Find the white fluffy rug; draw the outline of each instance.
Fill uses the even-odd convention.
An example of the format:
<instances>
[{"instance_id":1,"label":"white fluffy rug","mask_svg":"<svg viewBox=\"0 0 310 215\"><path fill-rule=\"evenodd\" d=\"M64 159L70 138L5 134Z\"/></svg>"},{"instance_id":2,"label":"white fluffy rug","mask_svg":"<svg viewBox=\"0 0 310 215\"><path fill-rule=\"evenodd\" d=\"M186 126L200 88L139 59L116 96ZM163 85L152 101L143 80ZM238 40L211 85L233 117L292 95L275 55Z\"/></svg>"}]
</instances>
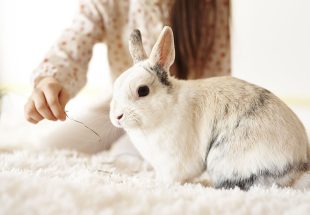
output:
<instances>
[{"instance_id":1,"label":"white fluffy rug","mask_svg":"<svg viewBox=\"0 0 310 215\"><path fill-rule=\"evenodd\" d=\"M123 160L119 157L116 163L110 163L114 159L112 151L103 152L95 155L86 155L73 151L53 150L34 150L27 146L34 141L36 134L35 129L25 129L24 124L17 127L12 115L2 116L2 122L6 123L5 129L0 127L0 214L120 214L239 214L273 214L310 214L310 191L298 191L290 189L280 189L276 187L267 190L256 186L247 192L238 189L228 190L219 190L203 187L199 185L191 184L166 186L157 182L154 178L154 173L136 158L130 156ZM125 171L129 169L138 170L134 173Z\"/></svg>"},{"instance_id":2,"label":"white fluffy rug","mask_svg":"<svg viewBox=\"0 0 310 215\"><path fill-rule=\"evenodd\" d=\"M3 152L0 156L0 214L123 214L265 214L309 214L310 208L310 192L303 192L290 189L280 189L275 187L271 189L263 189L256 186L246 193L238 189L230 190L217 190L192 184L165 186L156 182L152 171L143 170L131 175L116 171L114 167L103 163L109 160L109 152L91 156L82 155L72 151L16 151L14 152Z\"/></svg>"}]
</instances>

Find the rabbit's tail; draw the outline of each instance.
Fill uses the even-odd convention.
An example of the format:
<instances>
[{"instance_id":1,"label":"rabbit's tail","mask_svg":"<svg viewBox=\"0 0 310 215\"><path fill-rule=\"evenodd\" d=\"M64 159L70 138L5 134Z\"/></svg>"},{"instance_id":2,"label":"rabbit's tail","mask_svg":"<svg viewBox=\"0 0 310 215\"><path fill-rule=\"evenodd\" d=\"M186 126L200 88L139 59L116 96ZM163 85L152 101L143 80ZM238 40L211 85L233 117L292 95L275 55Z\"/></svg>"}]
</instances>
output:
<instances>
[{"instance_id":1,"label":"rabbit's tail","mask_svg":"<svg viewBox=\"0 0 310 215\"><path fill-rule=\"evenodd\" d=\"M310 171L308 168L308 171L302 173L297 176L292 185L293 188L301 190L305 190L306 188L306 190L310 189Z\"/></svg>"},{"instance_id":2,"label":"rabbit's tail","mask_svg":"<svg viewBox=\"0 0 310 215\"><path fill-rule=\"evenodd\" d=\"M310 146L308 143L308 147L307 154L308 162L306 166L306 170L297 176L294 181L292 185L293 188L304 190L305 189L310 190Z\"/></svg>"}]
</instances>

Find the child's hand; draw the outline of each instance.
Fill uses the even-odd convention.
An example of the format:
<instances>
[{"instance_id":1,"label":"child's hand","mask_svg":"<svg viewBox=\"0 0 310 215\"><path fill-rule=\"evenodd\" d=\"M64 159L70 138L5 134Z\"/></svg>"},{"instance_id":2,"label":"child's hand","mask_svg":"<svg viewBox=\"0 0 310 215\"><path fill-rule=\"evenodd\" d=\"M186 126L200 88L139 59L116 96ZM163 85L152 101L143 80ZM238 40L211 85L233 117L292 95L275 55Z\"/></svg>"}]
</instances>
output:
<instances>
[{"instance_id":1,"label":"child's hand","mask_svg":"<svg viewBox=\"0 0 310 215\"><path fill-rule=\"evenodd\" d=\"M35 124L43 119L54 120L52 121L60 120L64 121L66 119L66 115L64 111L64 108L69 99L69 95L60 83L55 79L51 77L47 77L39 81L39 82L34 89L25 106L24 110L26 119L30 122Z\"/></svg>"}]
</instances>

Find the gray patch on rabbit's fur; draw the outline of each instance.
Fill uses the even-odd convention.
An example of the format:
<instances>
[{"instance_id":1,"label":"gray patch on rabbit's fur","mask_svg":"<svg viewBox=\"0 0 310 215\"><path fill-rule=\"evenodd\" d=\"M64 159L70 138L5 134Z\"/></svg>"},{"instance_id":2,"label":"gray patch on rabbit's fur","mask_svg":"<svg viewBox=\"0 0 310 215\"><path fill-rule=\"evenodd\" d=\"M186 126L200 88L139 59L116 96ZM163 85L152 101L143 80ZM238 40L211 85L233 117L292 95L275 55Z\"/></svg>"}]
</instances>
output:
<instances>
[{"instance_id":1,"label":"gray patch on rabbit's fur","mask_svg":"<svg viewBox=\"0 0 310 215\"><path fill-rule=\"evenodd\" d=\"M275 168L271 170L260 170L258 174L262 176L268 177L272 177L277 178L282 177L289 173L291 171L301 172L305 172L305 171L309 170L309 163L299 163L297 164L288 164L281 170Z\"/></svg>"},{"instance_id":2,"label":"gray patch on rabbit's fur","mask_svg":"<svg viewBox=\"0 0 310 215\"><path fill-rule=\"evenodd\" d=\"M263 109L266 104L267 104L271 97L271 92L265 89L260 88L258 89L257 90L257 96L252 102L250 107L236 120L235 126L234 130L235 129L239 128L240 124L241 124L242 120L247 119L253 116L258 112L265 109ZM227 103L225 106L225 113L223 114L227 115L229 109L229 105Z\"/></svg>"},{"instance_id":3,"label":"gray patch on rabbit's fur","mask_svg":"<svg viewBox=\"0 0 310 215\"><path fill-rule=\"evenodd\" d=\"M142 43L142 41L141 32L137 29L136 29L131 33L129 41L129 50L132 57L134 61L134 62L138 62L143 60L147 57L144 50Z\"/></svg>"},{"instance_id":4,"label":"gray patch on rabbit's fur","mask_svg":"<svg viewBox=\"0 0 310 215\"><path fill-rule=\"evenodd\" d=\"M269 91L265 89L258 89L257 92L258 90L257 94L258 94L256 98L253 102L250 108L245 112L245 116L248 117L255 115L256 112L265 106L270 98L270 91Z\"/></svg>"},{"instance_id":5,"label":"gray patch on rabbit's fur","mask_svg":"<svg viewBox=\"0 0 310 215\"><path fill-rule=\"evenodd\" d=\"M242 179L236 180L225 180L215 185L215 188L218 189L224 188L225 189L229 189L233 188L238 187L242 190L248 190L254 183L257 179L257 176L253 175L250 176L250 177Z\"/></svg>"},{"instance_id":6,"label":"gray patch on rabbit's fur","mask_svg":"<svg viewBox=\"0 0 310 215\"><path fill-rule=\"evenodd\" d=\"M261 170L254 174L254 173L249 176L250 177L244 178L238 177L238 173L234 172L233 175L234 175L234 179L220 179L218 183L215 184L215 188L222 188L229 189L233 188L238 187L242 190L247 190L252 186L258 181L262 181L272 179L279 179L283 177L284 177L291 172L302 172L306 171L310 169L310 167L309 163L301 163L297 164L288 164L283 168L279 168L275 167L271 170L267 169Z\"/></svg>"},{"instance_id":7,"label":"gray patch on rabbit's fur","mask_svg":"<svg viewBox=\"0 0 310 215\"><path fill-rule=\"evenodd\" d=\"M207 149L205 159L205 164L207 161L207 159L210 151L214 148L220 147L221 146L227 142L229 138L226 133L219 133L217 126L217 121L216 119L213 123L213 125L211 133L211 137L208 145L209 145Z\"/></svg>"},{"instance_id":8,"label":"gray patch on rabbit's fur","mask_svg":"<svg viewBox=\"0 0 310 215\"><path fill-rule=\"evenodd\" d=\"M171 83L168 78L168 73L159 65L157 64L152 67L151 68L152 71L154 71L159 80L163 85L171 87Z\"/></svg>"},{"instance_id":9,"label":"gray patch on rabbit's fur","mask_svg":"<svg viewBox=\"0 0 310 215\"><path fill-rule=\"evenodd\" d=\"M140 44L142 41L141 32L137 29L136 29L131 33L130 38L130 42L133 44Z\"/></svg>"},{"instance_id":10,"label":"gray patch on rabbit's fur","mask_svg":"<svg viewBox=\"0 0 310 215\"><path fill-rule=\"evenodd\" d=\"M229 105L227 104L225 104L225 110L224 115L227 116L229 109Z\"/></svg>"},{"instance_id":11,"label":"gray patch on rabbit's fur","mask_svg":"<svg viewBox=\"0 0 310 215\"><path fill-rule=\"evenodd\" d=\"M206 163L209 154L211 150L225 145L228 141L230 137L228 133L235 132L237 131L241 132L244 139L249 138L249 132L247 127L242 126L249 118L259 112L264 110L264 106L268 104L268 101L271 97L269 91L264 89L258 88L256 91L256 96L253 100L248 109L246 110L236 119L234 127L230 128L226 133L222 131L217 127L221 120L225 120L230 110L230 103L226 103L223 111L223 115L218 119L214 121L211 131L211 135L208 146L206 154L205 161ZM221 183L220 183L219 187L228 188L236 186L240 187L242 189L248 189L248 187L252 186L256 179L257 179L263 175L265 175L269 172L265 170L264 171L251 175L247 178L242 178L236 173L232 179L226 179ZM279 175L275 167L273 171L268 171L274 173L272 176Z\"/></svg>"},{"instance_id":12,"label":"gray patch on rabbit's fur","mask_svg":"<svg viewBox=\"0 0 310 215\"><path fill-rule=\"evenodd\" d=\"M220 146L226 142L228 141L228 137L225 135L221 135L223 136L218 137L214 143L213 146L215 148Z\"/></svg>"},{"instance_id":13,"label":"gray patch on rabbit's fur","mask_svg":"<svg viewBox=\"0 0 310 215\"><path fill-rule=\"evenodd\" d=\"M217 140L218 138L218 134L216 130L217 130L216 127L216 123L217 125L216 119L213 123L212 129L211 132L211 136L208 149L207 150L205 158L205 163L207 160L207 156L208 158L209 153L212 148L214 144Z\"/></svg>"},{"instance_id":14,"label":"gray patch on rabbit's fur","mask_svg":"<svg viewBox=\"0 0 310 215\"><path fill-rule=\"evenodd\" d=\"M207 163L207 159L210 151L213 147L213 146L216 141L218 137L217 135L213 135L210 141L209 146L207 150L207 152L205 158L205 163Z\"/></svg>"}]
</instances>

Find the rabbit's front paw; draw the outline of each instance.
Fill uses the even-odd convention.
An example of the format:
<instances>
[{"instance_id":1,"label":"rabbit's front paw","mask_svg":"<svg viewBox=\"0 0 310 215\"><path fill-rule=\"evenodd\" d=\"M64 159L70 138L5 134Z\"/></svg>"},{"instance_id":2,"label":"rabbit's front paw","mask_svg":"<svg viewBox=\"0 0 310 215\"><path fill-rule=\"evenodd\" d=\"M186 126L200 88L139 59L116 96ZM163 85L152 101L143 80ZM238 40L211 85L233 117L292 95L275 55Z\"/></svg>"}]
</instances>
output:
<instances>
[{"instance_id":1,"label":"rabbit's front paw","mask_svg":"<svg viewBox=\"0 0 310 215\"><path fill-rule=\"evenodd\" d=\"M177 171L156 171L156 176L157 180L162 182L163 183L167 185L170 185L174 183L182 183L186 180L184 180L184 176L179 175Z\"/></svg>"}]
</instances>

